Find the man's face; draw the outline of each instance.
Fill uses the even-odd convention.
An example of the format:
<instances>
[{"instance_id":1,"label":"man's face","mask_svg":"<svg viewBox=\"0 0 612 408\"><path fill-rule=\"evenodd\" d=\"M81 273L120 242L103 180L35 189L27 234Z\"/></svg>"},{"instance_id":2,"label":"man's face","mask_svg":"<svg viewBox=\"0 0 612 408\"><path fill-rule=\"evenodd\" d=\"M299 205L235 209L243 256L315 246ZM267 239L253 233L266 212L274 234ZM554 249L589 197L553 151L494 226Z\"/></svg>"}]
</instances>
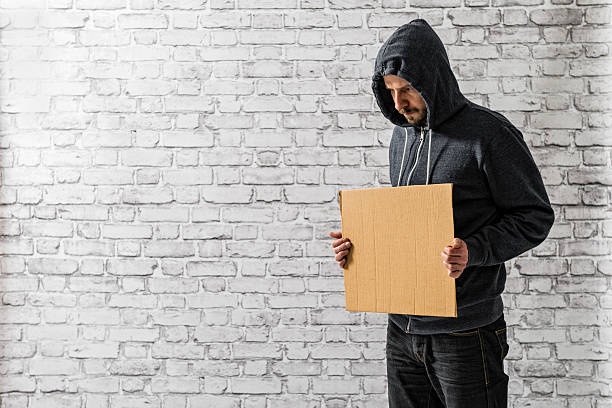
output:
<instances>
[{"instance_id":1,"label":"man's face","mask_svg":"<svg viewBox=\"0 0 612 408\"><path fill-rule=\"evenodd\" d=\"M395 105L395 109L403 115L410 124L424 127L427 123L427 106L424 100L415 89L410 86L409 82L395 75L385 75L383 78L386 87L391 94Z\"/></svg>"}]
</instances>

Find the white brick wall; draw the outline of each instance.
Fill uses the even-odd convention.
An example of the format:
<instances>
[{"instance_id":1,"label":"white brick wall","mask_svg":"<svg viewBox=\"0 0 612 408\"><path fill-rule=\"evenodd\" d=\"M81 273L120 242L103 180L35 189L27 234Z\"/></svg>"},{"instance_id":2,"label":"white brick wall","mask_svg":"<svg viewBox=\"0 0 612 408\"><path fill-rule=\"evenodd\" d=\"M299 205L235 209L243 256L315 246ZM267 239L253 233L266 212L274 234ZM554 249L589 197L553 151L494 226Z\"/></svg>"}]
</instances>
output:
<instances>
[{"instance_id":1,"label":"white brick wall","mask_svg":"<svg viewBox=\"0 0 612 408\"><path fill-rule=\"evenodd\" d=\"M547 241L510 263L505 299L510 347L507 362L511 407L612 408L612 294L611 149L612 107L610 0L100 0L0 0L0 205L0 373L1 408L107 407L326 408L387 407L384 351L386 315L344 311L342 272L333 259L328 230L339 230L338 188L389 186L387 150L391 127L379 112L371 95L370 76L378 47L400 25L418 17L427 19L444 41L462 89L471 100L501 111L521 128L540 167L558 218Z\"/></svg>"}]
</instances>

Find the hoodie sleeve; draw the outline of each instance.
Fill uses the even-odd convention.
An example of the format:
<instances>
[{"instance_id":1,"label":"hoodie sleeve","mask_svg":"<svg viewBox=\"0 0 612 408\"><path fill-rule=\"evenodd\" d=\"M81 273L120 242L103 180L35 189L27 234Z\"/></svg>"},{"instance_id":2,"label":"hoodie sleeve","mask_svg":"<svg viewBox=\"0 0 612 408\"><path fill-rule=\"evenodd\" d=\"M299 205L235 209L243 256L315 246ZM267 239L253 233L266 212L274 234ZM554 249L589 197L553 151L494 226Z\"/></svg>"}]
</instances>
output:
<instances>
[{"instance_id":1,"label":"hoodie sleeve","mask_svg":"<svg viewBox=\"0 0 612 408\"><path fill-rule=\"evenodd\" d=\"M540 173L526 144L519 130L511 125L502 127L499 137L494 137L486 148L483 156L482 169L486 177L493 200L498 210L499 216L495 222L484 226L471 235L462 239L467 243L468 255L467 267L499 264L511 259L540 244L547 236L554 222L554 212L550 204Z\"/></svg>"}]
</instances>

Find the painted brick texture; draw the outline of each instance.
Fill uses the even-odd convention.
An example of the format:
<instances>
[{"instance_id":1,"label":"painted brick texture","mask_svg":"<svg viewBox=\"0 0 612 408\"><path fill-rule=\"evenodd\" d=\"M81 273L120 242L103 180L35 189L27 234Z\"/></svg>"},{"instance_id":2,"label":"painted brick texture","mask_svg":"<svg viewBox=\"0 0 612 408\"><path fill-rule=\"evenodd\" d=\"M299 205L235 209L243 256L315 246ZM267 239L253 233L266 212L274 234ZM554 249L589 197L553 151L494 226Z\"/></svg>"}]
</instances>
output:
<instances>
[{"instance_id":1,"label":"painted brick texture","mask_svg":"<svg viewBox=\"0 0 612 408\"><path fill-rule=\"evenodd\" d=\"M416 18L425 18L443 39L463 93L474 101L504 113L522 132L540 169L556 213L556 223L546 241L507 264L508 276L504 299L510 351L505 363L509 379L509 407L612 408L612 217L609 210L612 196L612 112L611 1L601 0L0 0L0 293L1 407L54 407L387 408L385 356L386 314L346 312L342 272L333 258L328 231L339 230L338 189L389 186L387 151L392 128L379 112L370 90L370 80L377 49L398 26Z\"/></svg>"}]
</instances>

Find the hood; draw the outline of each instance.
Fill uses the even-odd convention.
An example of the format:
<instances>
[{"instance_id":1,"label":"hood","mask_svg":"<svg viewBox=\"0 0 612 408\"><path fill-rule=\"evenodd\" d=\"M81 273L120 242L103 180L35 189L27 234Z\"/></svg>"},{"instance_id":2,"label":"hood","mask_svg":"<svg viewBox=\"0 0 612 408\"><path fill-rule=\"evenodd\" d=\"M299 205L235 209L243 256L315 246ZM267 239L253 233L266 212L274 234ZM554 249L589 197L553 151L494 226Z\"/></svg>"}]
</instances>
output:
<instances>
[{"instance_id":1,"label":"hood","mask_svg":"<svg viewBox=\"0 0 612 408\"><path fill-rule=\"evenodd\" d=\"M435 128L458 112L468 101L461 92L456 79L451 69L448 57L442 41L428 23L422 19L415 19L397 29L385 42L380 49L377 55L372 83L373 92L383 115L394 124L402 127L413 126L395 108L391 93L385 87L383 76L390 74L396 75L408 81L424 100L427 106L427 128Z\"/></svg>"}]
</instances>

